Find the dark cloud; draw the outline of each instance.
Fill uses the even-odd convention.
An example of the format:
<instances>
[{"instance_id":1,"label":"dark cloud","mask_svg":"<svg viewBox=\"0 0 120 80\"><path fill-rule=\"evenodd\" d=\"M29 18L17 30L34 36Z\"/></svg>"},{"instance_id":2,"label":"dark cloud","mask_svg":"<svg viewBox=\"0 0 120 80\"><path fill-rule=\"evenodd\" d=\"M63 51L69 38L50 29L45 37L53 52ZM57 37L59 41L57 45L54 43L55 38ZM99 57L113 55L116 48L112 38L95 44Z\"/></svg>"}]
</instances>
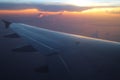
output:
<instances>
[{"instance_id":1,"label":"dark cloud","mask_svg":"<svg viewBox=\"0 0 120 80\"><path fill-rule=\"evenodd\" d=\"M89 7L82 7L69 5L59 4L58 5L54 4L44 4L40 3L42 4L32 3L28 3L30 4L24 3L0 3L0 9L4 10L5 9L13 10L14 8L14 10L19 9L25 9L32 8L36 8L40 10L49 11L64 11L62 10L71 11L80 11L85 10L91 8Z\"/></svg>"}]
</instances>

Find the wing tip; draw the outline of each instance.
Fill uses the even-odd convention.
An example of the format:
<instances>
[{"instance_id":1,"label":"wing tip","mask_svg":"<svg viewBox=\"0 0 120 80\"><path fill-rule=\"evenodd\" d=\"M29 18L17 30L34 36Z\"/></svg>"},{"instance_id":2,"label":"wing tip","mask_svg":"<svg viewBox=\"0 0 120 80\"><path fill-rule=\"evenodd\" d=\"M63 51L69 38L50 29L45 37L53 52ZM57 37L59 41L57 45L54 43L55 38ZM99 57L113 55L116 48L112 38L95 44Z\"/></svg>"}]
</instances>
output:
<instances>
[{"instance_id":1,"label":"wing tip","mask_svg":"<svg viewBox=\"0 0 120 80\"><path fill-rule=\"evenodd\" d=\"M12 22L4 20L5 19L1 19L1 20L5 25L6 28L9 28L12 23Z\"/></svg>"}]
</instances>

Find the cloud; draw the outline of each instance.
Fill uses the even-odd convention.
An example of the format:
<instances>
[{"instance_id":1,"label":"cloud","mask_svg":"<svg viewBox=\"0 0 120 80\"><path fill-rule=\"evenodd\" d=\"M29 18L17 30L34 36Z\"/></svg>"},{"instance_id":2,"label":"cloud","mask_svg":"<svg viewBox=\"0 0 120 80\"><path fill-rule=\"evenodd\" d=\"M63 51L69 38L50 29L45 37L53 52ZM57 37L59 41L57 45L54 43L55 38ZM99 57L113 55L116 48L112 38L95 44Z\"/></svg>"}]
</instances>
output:
<instances>
[{"instance_id":1,"label":"cloud","mask_svg":"<svg viewBox=\"0 0 120 80\"><path fill-rule=\"evenodd\" d=\"M108 13L116 14L120 14L120 7L116 7L118 8L111 8L111 10L107 10Z\"/></svg>"},{"instance_id":2,"label":"cloud","mask_svg":"<svg viewBox=\"0 0 120 80\"><path fill-rule=\"evenodd\" d=\"M24 9L35 8L40 10L40 9L44 11L80 11L85 10L91 8L89 7L82 7L69 5L61 4L55 5L57 4L44 4L40 3L42 4L32 3L0 3L0 9L5 10L13 10Z\"/></svg>"},{"instance_id":3,"label":"cloud","mask_svg":"<svg viewBox=\"0 0 120 80\"><path fill-rule=\"evenodd\" d=\"M19 14L17 15L23 14L21 15L30 14L28 15L32 14L36 14L37 13L38 15L39 11L40 10L34 9L24 9L22 10L0 10L0 14L6 15L10 14L8 15L17 14L15 15Z\"/></svg>"},{"instance_id":4,"label":"cloud","mask_svg":"<svg viewBox=\"0 0 120 80\"><path fill-rule=\"evenodd\" d=\"M91 8L89 7L81 7L69 5L61 4L55 5L57 4L44 4L40 3L42 4L32 3L34 4L28 3L0 3L0 14L5 14L3 15L7 14L11 15L9 14L20 14L18 15L22 14L20 15L26 14L30 14L28 15L32 14L36 14L36 16L38 16L40 18L44 17L53 16L63 15L65 13L78 12Z\"/></svg>"},{"instance_id":5,"label":"cloud","mask_svg":"<svg viewBox=\"0 0 120 80\"><path fill-rule=\"evenodd\" d=\"M92 8L87 10L83 10L82 13L94 13L101 14L105 13L110 14L120 14L120 7L99 7L97 8Z\"/></svg>"},{"instance_id":6,"label":"cloud","mask_svg":"<svg viewBox=\"0 0 120 80\"><path fill-rule=\"evenodd\" d=\"M17 15L21 16L19 15L26 16L33 16L33 15L40 18L44 17L53 16L63 15L64 11L53 12L51 11L43 11L36 9L22 9L24 10L20 9L22 10L0 10L0 15L7 15L5 16L9 15L13 16L11 15Z\"/></svg>"},{"instance_id":7,"label":"cloud","mask_svg":"<svg viewBox=\"0 0 120 80\"><path fill-rule=\"evenodd\" d=\"M50 16L54 16L63 15L65 13L63 12L50 12L46 11L48 12L42 11L39 13L39 17L41 18L47 16L45 17Z\"/></svg>"},{"instance_id":8,"label":"cloud","mask_svg":"<svg viewBox=\"0 0 120 80\"><path fill-rule=\"evenodd\" d=\"M120 14L120 11L113 11L109 13L116 14Z\"/></svg>"}]
</instances>

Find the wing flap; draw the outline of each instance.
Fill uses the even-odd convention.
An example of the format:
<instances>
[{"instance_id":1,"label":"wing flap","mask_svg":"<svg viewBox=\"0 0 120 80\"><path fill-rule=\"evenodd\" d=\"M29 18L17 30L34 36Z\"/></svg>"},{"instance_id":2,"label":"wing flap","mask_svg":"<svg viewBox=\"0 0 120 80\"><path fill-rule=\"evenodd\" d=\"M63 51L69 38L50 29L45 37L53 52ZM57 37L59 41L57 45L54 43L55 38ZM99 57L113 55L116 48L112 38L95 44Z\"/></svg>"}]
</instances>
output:
<instances>
[{"instance_id":1,"label":"wing flap","mask_svg":"<svg viewBox=\"0 0 120 80\"><path fill-rule=\"evenodd\" d=\"M12 51L17 52L35 52L38 51L34 48L32 47L34 46L28 45L24 45L26 46L19 47L12 50Z\"/></svg>"}]
</instances>

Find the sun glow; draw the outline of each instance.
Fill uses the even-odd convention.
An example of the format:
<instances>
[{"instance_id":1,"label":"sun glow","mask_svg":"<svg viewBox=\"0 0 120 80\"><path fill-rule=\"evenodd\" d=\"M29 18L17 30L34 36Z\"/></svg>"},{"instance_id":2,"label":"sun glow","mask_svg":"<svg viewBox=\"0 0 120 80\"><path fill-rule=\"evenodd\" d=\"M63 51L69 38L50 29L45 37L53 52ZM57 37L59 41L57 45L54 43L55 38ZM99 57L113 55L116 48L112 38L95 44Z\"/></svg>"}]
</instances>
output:
<instances>
[{"instance_id":1,"label":"sun glow","mask_svg":"<svg viewBox=\"0 0 120 80\"><path fill-rule=\"evenodd\" d=\"M21 15L26 14L32 14L39 13L39 10L35 9L25 9L21 10L0 10L0 14L23 14Z\"/></svg>"},{"instance_id":2,"label":"sun glow","mask_svg":"<svg viewBox=\"0 0 120 80\"><path fill-rule=\"evenodd\" d=\"M94 4L94 2L85 0L70 0L69 3L70 4L78 6L93 6Z\"/></svg>"},{"instance_id":3,"label":"sun glow","mask_svg":"<svg viewBox=\"0 0 120 80\"><path fill-rule=\"evenodd\" d=\"M109 7L107 8L94 8L82 11L82 13L101 13L99 14L104 13L108 13L111 14L109 13L114 14L119 14L120 12L120 7L116 7L112 8L113 7Z\"/></svg>"},{"instance_id":4,"label":"sun glow","mask_svg":"<svg viewBox=\"0 0 120 80\"><path fill-rule=\"evenodd\" d=\"M65 3L67 3L72 4L70 5L81 6L85 6L88 7L86 6L90 7L101 6L109 6L115 3L111 2L107 3L109 2L103 2L92 0L70 0Z\"/></svg>"}]
</instances>

